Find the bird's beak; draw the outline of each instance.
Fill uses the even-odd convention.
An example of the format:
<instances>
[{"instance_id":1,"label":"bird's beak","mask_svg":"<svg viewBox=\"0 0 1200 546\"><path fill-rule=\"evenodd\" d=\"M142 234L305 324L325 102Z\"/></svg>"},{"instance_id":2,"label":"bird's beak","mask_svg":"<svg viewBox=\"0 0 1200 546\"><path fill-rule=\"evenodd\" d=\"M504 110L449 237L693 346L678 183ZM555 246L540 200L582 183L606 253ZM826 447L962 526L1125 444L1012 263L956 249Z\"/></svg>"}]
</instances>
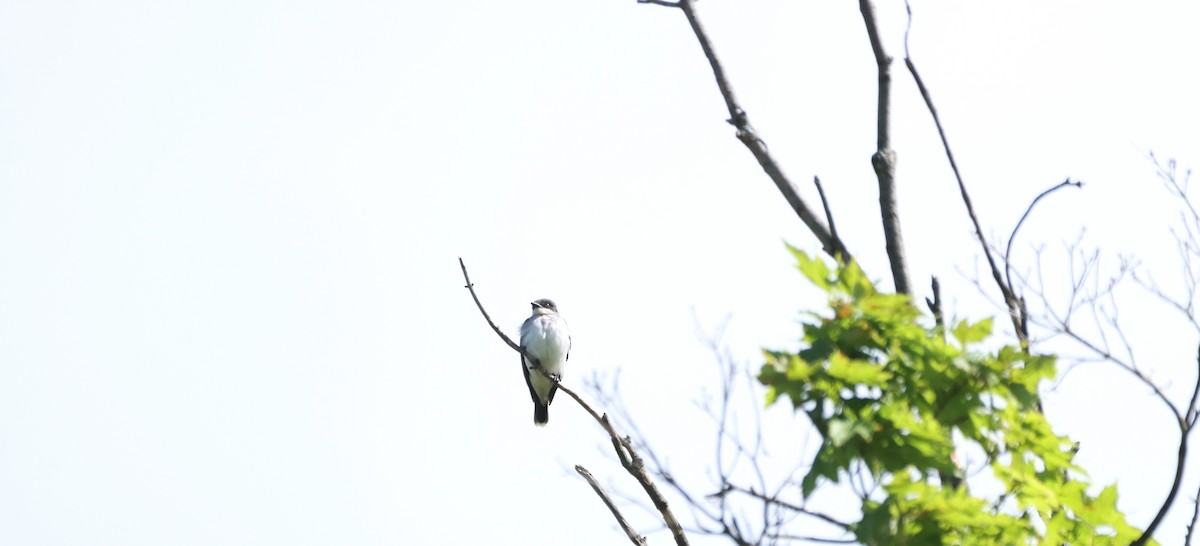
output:
<instances>
[{"instance_id":1,"label":"bird's beak","mask_svg":"<svg viewBox=\"0 0 1200 546\"><path fill-rule=\"evenodd\" d=\"M540 307L540 305L536 302L531 302L531 305L535 307Z\"/></svg>"}]
</instances>

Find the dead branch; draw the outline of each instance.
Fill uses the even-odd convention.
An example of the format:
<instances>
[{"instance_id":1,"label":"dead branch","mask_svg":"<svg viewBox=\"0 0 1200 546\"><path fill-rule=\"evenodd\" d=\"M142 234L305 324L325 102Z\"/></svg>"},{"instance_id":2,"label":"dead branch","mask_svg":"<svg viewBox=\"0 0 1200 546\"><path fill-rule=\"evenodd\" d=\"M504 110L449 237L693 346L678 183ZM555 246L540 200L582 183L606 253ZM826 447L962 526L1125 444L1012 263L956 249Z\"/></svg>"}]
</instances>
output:
<instances>
[{"instance_id":1,"label":"dead branch","mask_svg":"<svg viewBox=\"0 0 1200 546\"><path fill-rule=\"evenodd\" d=\"M840 253L846 260L851 260L852 256L843 241L835 237L801 197L798 190L771 155L765 143L750 124L746 113L737 102L733 90L711 42L695 11L695 0L680 0L672 2L661 0L637 0L641 4L651 4L681 9L694 33L708 61L730 117L726 121L736 128L736 137L746 146L798 216L818 240L827 254L836 259Z\"/></svg>"},{"instance_id":2,"label":"dead branch","mask_svg":"<svg viewBox=\"0 0 1200 546\"><path fill-rule=\"evenodd\" d=\"M633 543L638 546L647 546L645 538L637 534L625 519L617 507L595 478L587 469L580 465L576 465L574 468L589 484L613 514L619 525Z\"/></svg>"},{"instance_id":3,"label":"dead branch","mask_svg":"<svg viewBox=\"0 0 1200 546\"><path fill-rule=\"evenodd\" d=\"M877 148L871 159L872 165L877 176L879 189L879 200L886 247L896 292L903 294L911 294L900 226L895 181L896 154L890 145L890 105L891 78L890 69L892 59L884 49L873 3L869 0L859 0L859 7L876 62L878 75L877 124Z\"/></svg>"},{"instance_id":4,"label":"dead branch","mask_svg":"<svg viewBox=\"0 0 1200 546\"><path fill-rule=\"evenodd\" d=\"M944 151L960 190L960 194L973 226L976 235L990 268L994 282L1000 290L1022 348L1028 350L1028 337L1022 328L1025 313L1018 299L1004 279L982 229L981 225L945 132L944 128L930 94L913 61L909 52L908 37L912 21L912 8L906 0L906 7L908 14L908 27L905 33L905 64L917 87L937 129Z\"/></svg>"}]
</instances>

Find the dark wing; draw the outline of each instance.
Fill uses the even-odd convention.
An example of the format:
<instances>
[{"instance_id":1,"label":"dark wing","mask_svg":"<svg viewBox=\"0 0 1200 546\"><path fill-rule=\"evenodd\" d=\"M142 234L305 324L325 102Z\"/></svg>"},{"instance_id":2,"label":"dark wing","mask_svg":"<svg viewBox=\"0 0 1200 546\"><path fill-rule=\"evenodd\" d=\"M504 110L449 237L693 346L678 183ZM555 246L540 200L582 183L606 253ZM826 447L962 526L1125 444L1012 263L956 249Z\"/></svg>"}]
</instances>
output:
<instances>
[{"instance_id":1,"label":"dark wing","mask_svg":"<svg viewBox=\"0 0 1200 546\"><path fill-rule=\"evenodd\" d=\"M522 354L520 357L521 366L527 386L530 392L533 402L537 405L541 405L541 402L538 397L537 394L532 385L530 375L531 371L526 364L524 356Z\"/></svg>"},{"instance_id":2,"label":"dark wing","mask_svg":"<svg viewBox=\"0 0 1200 546\"><path fill-rule=\"evenodd\" d=\"M522 371L534 405L534 423L537 425L545 425L548 421L548 404L553 398L556 386L552 388L546 404L542 404L535 391L531 383L530 370L526 365L523 354L520 359Z\"/></svg>"}]
</instances>

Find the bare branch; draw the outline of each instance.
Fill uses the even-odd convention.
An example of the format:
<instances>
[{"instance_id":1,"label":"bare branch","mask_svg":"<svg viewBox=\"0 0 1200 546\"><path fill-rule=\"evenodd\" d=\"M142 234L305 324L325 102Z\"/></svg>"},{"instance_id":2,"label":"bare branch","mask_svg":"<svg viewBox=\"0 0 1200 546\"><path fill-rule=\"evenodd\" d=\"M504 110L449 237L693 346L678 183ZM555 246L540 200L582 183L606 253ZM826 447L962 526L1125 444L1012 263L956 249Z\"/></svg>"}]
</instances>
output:
<instances>
[{"instance_id":1,"label":"bare branch","mask_svg":"<svg viewBox=\"0 0 1200 546\"><path fill-rule=\"evenodd\" d=\"M766 453L759 415L760 406L754 403L753 430L744 432L738 429L740 425L750 420L750 415L740 420L735 409L743 388L749 390L756 400L762 395L752 389L757 383L749 371L738 367L730 353L716 339L709 337L708 344L716 356L721 384L715 391L697 401L696 405L710 418L716 433L716 464L709 470L718 490L710 494L698 494L699 489L691 487L672 473L667 464L644 440L638 441L639 436L644 437L625 410L615 380L611 385L595 376L587 384L606 407L610 407L614 423L634 432L635 444L646 459L648 468L662 484L672 488L687 503L693 519L686 528L691 532L724 537L737 545L756 546L778 543L772 536L789 532L788 525L805 515L751 495L747 499L733 498L735 475L746 476L754 485L736 485L740 490L767 491L765 498L777 498L793 481L783 478L777 485L768 480L760 461ZM794 475L803 462L786 475ZM724 323L716 331L723 330Z\"/></svg>"},{"instance_id":2,"label":"bare branch","mask_svg":"<svg viewBox=\"0 0 1200 546\"><path fill-rule=\"evenodd\" d=\"M1177 171L1177 162L1173 159L1168 159L1165 166L1152 151L1147 154L1149 158L1155 165L1156 169L1156 173L1172 193L1183 200L1191 217L1195 222L1200 223L1200 211L1197 210L1188 197L1188 186L1190 181L1191 169L1185 171L1182 184L1179 182Z\"/></svg>"},{"instance_id":3,"label":"bare branch","mask_svg":"<svg viewBox=\"0 0 1200 546\"><path fill-rule=\"evenodd\" d=\"M1132 347L1119 323L1113 287L1133 267L1128 260L1122 260L1121 271L1102 288L1095 268L1098 255L1081 252L1081 271L1076 274L1074 252L1070 261L1071 297L1062 315L1056 314L1046 298L1043 287L1035 290L1045 304L1045 311L1051 320L1039 325L1071 339L1099 358L1112 363L1131 374L1140 382L1150 388L1154 395L1168 408L1175 420L1180 432L1179 444L1176 457L1176 469L1170 490L1153 519L1133 545L1144 545L1150 540L1177 498L1188 454L1188 441L1195 422L1196 406L1200 401L1200 348L1197 349L1197 377L1188 406L1182 409L1168 397L1165 391L1150 378L1137 364ZM1076 310L1090 308L1100 338L1099 342L1086 338L1071 327L1069 318ZM1134 274L1134 279L1161 299L1184 311L1184 306L1168 298L1151 283L1140 281ZM1125 350L1124 358L1110 351L1106 330L1113 332ZM1098 303L1103 296L1108 296L1111 313ZM1080 294L1089 281L1094 285L1081 298Z\"/></svg>"},{"instance_id":4,"label":"bare branch","mask_svg":"<svg viewBox=\"0 0 1200 546\"><path fill-rule=\"evenodd\" d=\"M802 506L794 504L781 500L776 497L769 497L752 489L742 487L734 485L729 485L730 490L739 492L770 503L794 512L815 518L838 527L846 531L852 531L852 525L841 521L822 513L810 510Z\"/></svg>"},{"instance_id":5,"label":"bare branch","mask_svg":"<svg viewBox=\"0 0 1200 546\"><path fill-rule=\"evenodd\" d=\"M876 62L878 75L877 128L877 149L870 159L878 180L882 225L884 230L886 251L888 255L896 292L903 294L911 293L900 226L895 181L896 153L890 146L890 100L891 80L890 67L893 60L884 50L874 6L871 0L859 0L859 6Z\"/></svg>"},{"instance_id":6,"label":"bare branch","mask_svg":"<svg viewBox=\"0 0 1200 546\"><path fill-rule=\"evenodd\" d=\"M1165 304L1180 312L1195 329L1200 330L1200 324L1196 319L1194 309L1194 297L1197 286L1195 280L1189 276L1185 276L1185 289L1188 295L1180 300L1173 298L1158 286L1153 277L1153 273L1148 273L1146 279L1141 278L1135 271L1132 275L1133 280ZM1188 258L1181 252L1186 275L1188 267Z\"/></svg>"},{"instance_id":7,"label":"bare branch","mask_svg":"<svg viewBox=\"0 0 1200 546\"><path fill-rule=\"evenodd\" d=\"M1155 395L1165 404L1175 417L1177 421L1182 419L1182 415L1177 406L1171 401L1157 384L1148 376L1137 367L1125 360L1103 348L1096 345L1091 341L1069 328L1060 324L1060 332L1101 358L1117 365L1130 373L1142 383L1151 388Z\"/></svg>"},{"instance_id":8,"label":"bare branch","mask_svg":"<svg viewBox=\"0 0 1200 546\"><path fill-rule=\"evenodd\" d=\"M821 200L825 215L833 240L840 241L829 202L819 178L820 177L814 176L813 180ZM846 257L833 256L840 263L846 263Z\"/></svg>"},{"instance_id":9,"label":"bare branch","mask_svg":"<svg viewBox=\"0 0 1200 546\"><path fill-rule=\"evenodd\" d=\"M592 487L597 494L613 514L619 525L625 532L633 544L640 546L646 546L647 543L644 537L638 535L625 519L616 506L595 478L587 469L580 465L576 465L574 468Z\"/></svg>"},{"instance_id":10,"label":"bare branch","mask_svg":"<svg viewBox=\"0 0 1200 546\"><path fill-rule=\"evenodd\" d=\"M1023 315L1018 299L1004 279L985 237L979 220L955 159L943 126L929 92L909 54L908 43L908 30L905 32L905 64L914 80L932 118L942 143L944 151L958 184L961 196L991 271L994 281L1000 290L1023 349L1028 350L1028 338L1022 329ZM911 27L912 17L911 7L906 0L906 7L908 11L908 23Z\"/></svg>"},{"instance_id":11,"label":"bare branch","mask_svg":"<svg viewBox=\"0 0 1200 546\"><path fill-rule=\"evenodd\" d=\"M798 190L787 177L769 152L765 143L750 124L746 113L737 102L731 85L717 56L710 40L695 12L695 0L680 0L673 2L658 0L639 0L640 3L680 8L684 13L709 63L730 116L727 121L737 129L736 136L749 150L769 177L775 184L794 211L816 237L827 254L835 258L840 254L848 261L853 257L840 239L835 238L821 220L800 196Z\"/></svg>"},{"instance_id":12,"label":"bare branch","mask_svg":"<svg viewBox=\"0 0 1200 546\"><path fill-rule=\"evenodd\" d=\"M855 544L859 542L854 539L836 539L817 537L798 535L779 534L777 535L772 535L768 538L796 541L804 541L816 543L831 544Z\"/></svg>"},{"instance_id":13,"label":"bare branch","mask_svg":"<svg viewBox=\"0 0 1200 546\"><path fill-rule=\"evenodd\" d=\"M1011 275L1011 262L1010 258L1012 247L1018 232L1025 221L1039 201L1048 195L1058 190L1068 186L1073 186L1078 188L1082 188L1082 182L1078 181L1073 182L1068 178L1062 182L1044 191L1034 198L1010 234L1004 256L1006 271L1006 279L1008 286L1013 287Z\"/></svg>"},{"instance_id":14,"label":"bare branch","mask_svg":"<svg viewBox=\"0 0 1200 546\"><path fill-rule=\"evenodd\" d=\"M678 546L687 546L688 542L681 525L670 509L667 501L650 478L645 468L644 462L633 446L630 436L619 436L607 415L600 415L581 399L577 394L563 386L553 377L548 376L559 388L570 396L594 418L609 435L613 446L620 462L630 475L639 483L663 518L664 522L670 530Z\"/></svg>"},{"instance_id":15,"label":"bare branch","mask_svg":"<svg viewBox=\"0 0 1200 546\"><path fill-rule=\"evenodd\" d=\"M483 307L474 290L462 258L460 256L459 261L466 282L466 286L478 308L489 325L501 338L509 347L525 356L532 362L537 362L537 359L532 357L500 330L498 326L494 323Z\"/></svg>"},{"instance_id":16,"label":"bare branch","mask_svg":"<svg viewBox=\"0 0 1200 546\"><path fill-rule=\"evenodd\" d=\"M573 391L562 384L557 376L546 371L537 359L529 355L523 348L513 343L492 321L477 297L463 261L459 258L460 266L463 272L466 286L484 317L492 328L508 345L534 363L533 368L555 384L560 391L564 392L578 403L608 434L614 449L623 467L642 487L662 517L664 522L671 531L677 546L688 546L688 540L679 522L669 507L668 503L646 472L643 461L633 446L629 436L622 437L616 432L607 416L598 413Z\"/></svg>"},{"instance_id":17,"label":"bare branch","mask_svg":"<svg viewBox=\"0 0 1200 546\"><path fill-rule=\"evenodd\" d=\"M1197 401L1200 396L1200 369L1198 369L1198 375L1188 407L1186 416L1180 417L1178 424L1180 428L1180 441L1177 456L1175 475L1171 489L1155 517L1142 534L1131 546L1141 546L1147 543L1173 504L1181 485L1188 452L1188 444L1189 436L1192 430L1188 417L1195 412ZM1156 393L1170 405L1169 401L1156 388ZM1198 349L1197 363L1200 368L1200 349ZM1192 525L1188 526L1188 534L1190 539ZM1179 413L1176 409L1176 417L1179 417ZM1193 516L1193 526L1195 521L1195 516Z\"/></svg>"}]
</instances>

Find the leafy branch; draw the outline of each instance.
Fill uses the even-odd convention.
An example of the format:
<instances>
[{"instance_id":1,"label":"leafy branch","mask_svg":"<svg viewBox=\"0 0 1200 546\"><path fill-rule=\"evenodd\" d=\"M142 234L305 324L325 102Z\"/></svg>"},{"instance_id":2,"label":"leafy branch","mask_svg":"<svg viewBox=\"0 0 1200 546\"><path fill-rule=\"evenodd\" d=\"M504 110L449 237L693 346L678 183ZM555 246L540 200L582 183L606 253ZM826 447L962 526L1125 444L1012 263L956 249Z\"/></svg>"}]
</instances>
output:
<instances>
[{"instance_id":1,"label":"leafy branch","mask_svg":"<svg viewBox=\"0 0 1200 546\"><path fill-rule=\"evenodd\" d=\"M1127 544L1141 535L1116 508L1116 486L1105 487L1098 496L1090 496L1081 470L1072 462L1077 448L1067 437L1056 435L1042 413L1036 410L1038 386L1056 375L1053 356L1028 354L1022 347L1004 346L994 351L981 348L992 334L991 320L956 323L947 327L951 340L943 339L906 296L880 293L854 263L833 268L797 249L792 249L806 278L829 295L829 314L813 314L804 327L804 347L798 351L765 351L767 359L759 378L768 388L768 403L787 398L796 410L807 415L823 441L800 487L806 498L824 483L837 483L862 465L882 484L883 498L863 498L861 521L852 526L859 541L871 545L915 540L929 544L1021 544L1029 542L1079 544ZM972 496L964 489L951 487L938 477L963 472L954 462L955 435L984 453L992 475L1006 486L1002 498L1014 499L1018 513L1005 512L1005 503Z\"/></svg>"}]
</instances>

